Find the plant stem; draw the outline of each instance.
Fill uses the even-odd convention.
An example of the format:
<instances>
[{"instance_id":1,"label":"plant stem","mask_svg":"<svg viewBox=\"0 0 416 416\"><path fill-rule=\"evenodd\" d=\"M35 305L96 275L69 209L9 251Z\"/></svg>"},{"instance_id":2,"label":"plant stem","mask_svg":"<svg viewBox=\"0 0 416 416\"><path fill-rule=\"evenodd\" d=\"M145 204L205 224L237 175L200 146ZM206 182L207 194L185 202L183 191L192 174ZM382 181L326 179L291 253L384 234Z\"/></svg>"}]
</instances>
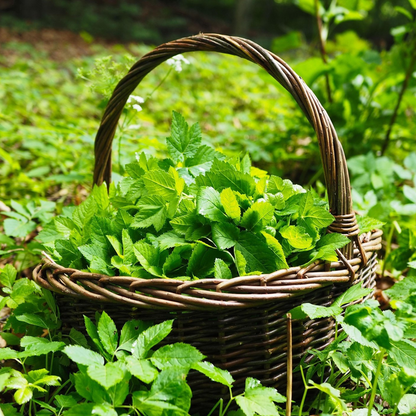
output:
<instances>
[{"instance_id":1,"label":"plant stem","mask_svg":"<svg viewBox=\"0 0 416 416\"><path fill-rule=\"evenodd\" d=\"M291 315L289 312L287 315L287 379L286 402L286 416L291 416L292 396L293 367L292 350L292 324Z\"/></svg>"},{"instance_id":2,"label":"plant stem","mask_svg":"<svg viewBox=\"0 0 416 416\"><path fill-rule=\"evenodd\" d=\"M396 105L394 109L392 117L390 121L388 129L383 143L381 151L381 155L383 155L387 149L390 143L390 136L397 117L400 106L405 92L408 86L411 77L413 72L416 61L416 41L414 41L413 46L411 60L406 72L404 81L401 88Z\"/></svg>"},{"instance_id":3,"label":"plant stem","mask_svg":"<svg viewBox=\"0 0 416 416\"><path fill-rule=\"evenodd\" d=\"M391 245L394 232L395 226L396 225L392 224L386 239L386 246L384 259L382 269L381 277L384 277L385 273L387 260L391 250Z\"/></svg>"},{"instance_id":4,"label":"plant stem","mask_svg":"<svg viewBox=\"0 0 416 416\"><path fill-rule=\"evenodd\" d=\"M327 56L325 46L325 40L323 39L322 32L322 20L319 11L319 0L314 0L315 8L315 15L317 24L320 46L320 51L322 60L324 64L327 64ZM325 73L326 89L327 90L328 102L331 103L333 102L328 73Z\"/></svg>"},{"instance_id":5,"label":"plant stem","mask_svg":"<svg viewBox=\"0 0 416 416\"><path fill-rule=\"evenodd\" d=\"M223 400L221 399L220 399L211 410L207 416L211 416L214 411L218 406L220 404L220 400Z\"/></svg>"},{"instance_id":6,"label":"plant stem","mask_svg":"<svg viewBox=\"0 0 416 416\"><path fill-rule=\"evenodd\" d=\"M301 365L300 368L302 379L304 383L305 389L302 398L301 403L299 408L299 412L298 416L302 416L302 413L304 405L306 398L307 392L309 387L307 385L303 371L303 367Z\"/></svg>"},{"instance_id":7,"label":"plant stem","mask_svg":"<svg viewBox=\"0 0 416 416\"><path fill-rule=\"evenodd\" d=\"M381 368L384 356L385 350L386 349L382 348L381 349L379 353L378 363L375 375L374 376L374 380L372 384L372 390L369 403L367 416L371 416L371 412L374 404L375 396L376 395L378 378L381 372Z\"/></svg>"}]
</instances>

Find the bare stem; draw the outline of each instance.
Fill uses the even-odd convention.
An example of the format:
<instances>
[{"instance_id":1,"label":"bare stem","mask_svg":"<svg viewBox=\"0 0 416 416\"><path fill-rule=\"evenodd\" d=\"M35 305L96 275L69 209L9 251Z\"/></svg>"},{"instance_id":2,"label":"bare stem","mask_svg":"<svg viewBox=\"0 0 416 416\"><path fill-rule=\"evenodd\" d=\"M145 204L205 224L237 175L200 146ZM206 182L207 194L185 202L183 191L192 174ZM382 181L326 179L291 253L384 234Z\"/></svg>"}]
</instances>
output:
<instances>
[{"instance_id":1,"label":"bare stem","mask_svg":"<svg viewBox=\"0 0 416 416\"><path fill-rule=\"evenodd\" d=\"M292 324L291 315L289 312L287 315L287 376L286 407L286 416L291 416L292 396L292 385L293 371L292 348Z\"/></svg>"},{"instance_id":2,"label":"bare stem","mask_svg":"<svg viewBox=\"0 0 416 416\"><path fill-rule=\"evenodd\" d=\"M319 11L319 0L315 0L314 2L315 6L315 14L317 25L319 38L320 48L320 52L323 63L327 64L327 56L325 46L325 40L323 39L322 32L322 20ZM329 104L333 102L329 79L329 74L325 72L325 76L326 88Z\"/></svg>"},{"instance_id":3,"label":"bare stem","mask_svg":"<svg viewBox=\"0 0 416 416\"><path fill-rule=\"evenodd\" d=\"M394 126L398 113L403 97L407 88L415 66L416 60L416 41L414 41L413 44L412 57L406 72L404 81L401 88L396 105L394 109L384 141L382 146L381 153L383 155L387 149L390 143L390 138L393 126Z\"/></svg>"}]
</instances>

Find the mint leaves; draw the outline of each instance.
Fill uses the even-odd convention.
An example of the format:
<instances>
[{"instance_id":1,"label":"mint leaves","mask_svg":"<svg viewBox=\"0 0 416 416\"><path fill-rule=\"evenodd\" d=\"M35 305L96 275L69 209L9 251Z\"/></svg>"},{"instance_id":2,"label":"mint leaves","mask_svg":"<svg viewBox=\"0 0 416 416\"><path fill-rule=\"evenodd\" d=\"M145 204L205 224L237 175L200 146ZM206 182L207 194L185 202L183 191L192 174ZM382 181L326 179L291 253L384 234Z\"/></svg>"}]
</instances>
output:
<instances>
[{"instance_id":1,"label":"mint leaves","mask_svg":"<svg viewBox=\"0 0 416 416\"><path fill-rule=\"evenodd\" d=\"M52 220L38 236L53 257L62 265L109 275L125 275L144 278L172 278L184 280L203 278L229 279L241 275L268 273L287 267L304 265L320 259L330 261L337 260L336 250L349 242L348 238L337 234L325 235L325 230L334 218L326 208L326 204L299 186L252 166L248 155L230 159L206 145L202 145L201 131L197 123L190 128L181 115L173 112L171 135L166 141L170 159L159 160L141 153L136 162L126 165L128 175L116 185L112 185L108 196L104 185L93 189L91 196L79 206Z\"/></svg>"}]
</instances>

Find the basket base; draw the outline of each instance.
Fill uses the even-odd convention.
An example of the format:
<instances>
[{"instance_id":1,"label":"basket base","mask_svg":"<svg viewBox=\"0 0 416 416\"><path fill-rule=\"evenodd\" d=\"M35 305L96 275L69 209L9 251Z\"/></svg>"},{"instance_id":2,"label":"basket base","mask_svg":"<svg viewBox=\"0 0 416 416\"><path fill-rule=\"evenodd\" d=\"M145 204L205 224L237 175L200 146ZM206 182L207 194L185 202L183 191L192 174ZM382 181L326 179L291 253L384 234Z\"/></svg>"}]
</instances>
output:
<instances>
[{"instance_id":1,"label":"basket base","mask_svg":"<svg viewBox=\"0 0 416 416\"><path fill-rule=\"evenodd\" d=\"M274 302L251 308L231 310L203 312L197 311L166 311L143 309L115 304L104 304L82 301L73 298L56 295L63 324L62 332L67 333L73 328L85 333L84 315L95 321L95 313L105 311L113 319L119 331L127 320L138 319L156 324L169 319L174 319L173 331L160 345L178 342L188 343L199 349L206 356L206 360L221 368L229 370L235 380L233 394L239 394L244 390L245 378L250 377L258 379L265 386L275 387L282 395L286 394L286 348L286 312L305 302L327 306L351 285L347 284L326 287L283 302ZM316 320L293 321L292 331L293 359L293 369L297 366L305 353L309 348L324 349L333 339L335 325L333 319L318 319ZM193 393L192 413L207 414L221 396L226 402L228 395L228 388L213 382L200 373L192 370L187 378ZM373 288L375 284L375 273L376 259L373 255L366 267L357 274L357 281L363 283L363 287ZM298 371L293 376L293 400L298 399L303 392L303 383Z\"/></svg>"}]
</instances>

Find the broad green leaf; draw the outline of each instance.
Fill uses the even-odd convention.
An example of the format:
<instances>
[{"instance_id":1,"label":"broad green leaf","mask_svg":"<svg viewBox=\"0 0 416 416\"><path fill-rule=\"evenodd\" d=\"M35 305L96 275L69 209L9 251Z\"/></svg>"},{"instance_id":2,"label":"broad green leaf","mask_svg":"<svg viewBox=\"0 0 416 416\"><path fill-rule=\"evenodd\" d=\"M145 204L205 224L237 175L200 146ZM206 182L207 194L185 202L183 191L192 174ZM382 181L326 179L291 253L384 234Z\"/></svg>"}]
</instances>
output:
<instances>
[{"instance_id":1,"label":"broad green leaf","mask_svg":"<svg viewBox=\"0 0 416 416\"><path fill-rule=\"evenodd\" d=\"M17 276L17 270L10 264L6 264L3 269L0 270L0 283L4 286L10 288L12 288Z\"/></svg>"},{"instance_id":2,"label":"broad green leaf","mask_svg":"<svg viewBox=\"0 0 416 416\"><path fill-rule=\"evenodd\" d=\"M154 353L150 359L153 364L154 365L161 370L174 366L177 367L190 367L194 364L202 360L207 357L202 354L194 347L191 345L183 343L177 343L173 344L166 345L160 348Z\"/></svg>"},{"instance_id":3,"label":"broad green leaf","mask_svg":"<svg viewBox=\"0 0 416 416\"><path fill-rule=\"evenodd\" d=\"M76 392L82 397L89 401L97 403L111 402L111 398L109 396L107 391L99 384L95 381L90 378L86 372L83 373L79 372L74 374L75 386Z\"/></svg>"},{"instance_id":4,"label":"broad green leaf","mask_svg":"<svg viewBox=\"0 0 416 416\"><path fill-rule=\"evenodd\" d=\"M64 410L63 416L80 416L93 415L94 405L95 407L94 403L81 403L83 404L78 404L65 411Z\"/></svg>"},{"instance_id":5,"label":"broad green leaf","mask_svg":"<svg viewBox=\"0 0 416 416\"><path fill-rule=\"evenodd\" d=\"M313 240L303 227L293 225L289 225L284 227L279 230L283 238L287 239L287 240L291 246L297 249L304 250L312 248L312 244Z\"/></svg>"},{"instance_id":6,"label":"broad green leaf","mask_svg":"<svg viewBox=\"0 0 416 416\"><path fill-rule=\"evenodd\" d=\"M223 207L221 203L220 194L214 188L210 187L202 187L199 191L197 197L197 210L199 214L211 220L211 221L224 222L226 219L226 215Z\"/></svg>"},{"instance_id":7,"label":"broad green leaf","mask_svg":"<svg viewBox=\"0 0 416 416\"><path fill-rule=\"evenodd\" d=\"M409 340L405 340L393 342L391 347L389 351L391 358L400 366L404 366L410 368L408 369L416 370L416 363L415 359L416 353L416 343Z\"/></svg>"},{"instance_id":8,"label":"broad green leaf","mask_svg":"<svg viewBox=\"0 0 416 416\"><path fill-rule=\"evenodd\" d=\"M116 237L111 235L107 235L107 238L115 251L119 257L123 258L123 253L122 244Z\"/></svg>"},{"instance_id":9,"label":"broad green leaf","mask_svg":"<svg viewBox=\"0 0 416 416\"><path fill-rule=\"evenodd\" d=\"M334 305L328 307L310 304L311 303L305 303L294 308L290 312L293 319L303 319L307 317L313 319L317 319L326 317L335 316L340 314L344 311L340 306Z\"/></svg>"},{"instance_id":10,"label":"broad green leaf","mask_svg":"<svg viewBox=\"0 0 416 416\"><path fill-rule=\"evenodd\" d=\"M234 252L235 258L235 262L239 276L245 276L247 272L246 267L247 269L247 262L242 252L238 250L235 249Z\"/></svg>"},{"instance_id":11,"label":"broad green leaf","mask_svg":"<svg viewBox=\"0 0 416 416\"><path fill-rule=\"evenodd\" d=\"M342 306L363 298L372 292L372 288L363 288L362 286L362 282L359 283L352 286L345 292L335 300L332 306Z\"/></svg>"},{"instance_id":12,"label":"broad green leaf","mask_svg":"<svg viewBox=\"0 0 416 416\"><path fill-rule=\"evenodd\" d=\"M32 399L33 395L33 391L31 387L27 386L26 387L18 389L14 394L14 398L16 402L17 403L21 405L28 402Z\"/></svg>"},{"instance_id":13,"label":"broad green leaf","mask_svg":"<svg viewBox=\"0 0 416 416\"><path fill-rule=\"evenodd\" d=\"M192 365L192 369L199 371L205 375L213 381L217 382L229 387L232 387L234 380L231 374L226 370L221 369L208 362L203 361L201 362L197 362Z\"/></svg>"},{"instance_id":14,"label":"broad green leaf","mask_svg":"<svg viewBox=\"0 0 416 416\"><path fill-rule=\"evenodd\" d=\"M187 230L192 230L197 228L201 226L201 224L196 214L192 213L187 214L183 215L177 217L170 221L170 224L174 230L176 232L181 235L185 235L189 231Z\"/></svg>"},{"instance_id":15,"label":"broad green leaf","mask_svg":"<svg viewBox=\"0 0 416 416\"><path fill-rule=\"evenodd\" d=\"M140 334L137 339L133 344L132 349L132 355L137 358L141 359L146 357L151 348L152 348L165 338L171 331L172 329L173 320L169 320L153 326L147 329Z\"/></svg>"},{"instance_id":16,"label":"broad green leaf","mask_svg":"<svg viewBox=\"0 0 416 416\"><path fill-rule=\"evenodd\" d=\"M253 233L245 231L246 232L241 232L238 240L235 246L235 252L238 250L243 256L247 263L246 268L246 273L257 271L260 271L264 273L270 273L276 270L276 261L277 257L273 250L270 249L266 242L266 239L262 236L258 236Z\"/></svg>"},{"instance_id":17,"label":"broad green leaf","mask_svg":"<svg viewBox=\"0 0 416 416\"><path fill-rule=\"evenodd\" d=\"M78 364L87 365L85 366L94 365L103 365L104 361L103 357L99 354L93 351L80 346L74 345L64 347L63 351L70 359Z\"/></svg>"},{"instance_id":18,"label":"broad green leaf","mask_svg":"<svg viewBox=\"0 0 416 416\"><path fill-rule=\"evenodd\" d=\"M279 241L271 235L266 232L261 232L264 237L266 241L268 247L272 250L275 255L276 266L276 270L280 270L282 269L289 268L289 265L287 264L286 257L285 257L283 249Z\"/></svg>"},{"instance_id":19,"label":"broad green leaf","mask_svg":"<svg viewBox=\"0 0 416 416\"><path fill-rule=\"evenodd\" d=\"M338 412L343 412L347 410L347 406L345 402L341 399L340 394L340 390L336 389L332 385L328 383L324 383L318 384L312 381L309 382L314 386L314 387L327 394L329 397L330 402L334 405Z\"/></svg>"},{"instance_id":20,"label":"broad green leaf","mask_svg":"<svg viewBox=\"0 0 416 416\"><path fill-rule=\"evenodd\" d=\"M195 246L189 259L187 270L187 275L195 277L202 278L214 275L214 267L215 261L218 257L224 260L231 260L231 258L227 252L221 251L214 248L207 247L205 244L199 242Z\"/></svg>"},{"instance_id":21,"label":"broad green leaf","mask_svg":"<svg viewBox=\"0 0 416 416\"><path fill-rule=\"evenodd\" d=\"M116 363L111 363L111 362L104 365L99 365L93 364L88 366L87 372L90 377L106 389L108 389L116 384L122 380L124 376L125 371Z\"/></svg>"},{"instance_id":22,"label":"broad green leaf","mask_svg":"<svg viewBox=\"0 0 416 416\"><path fill-rule=\"evenodd\" d=\"M271 175L270 179L268 181L267 186L267 190L269 193L276 194L282 191L284 187L283 183L283 179L274 175Z\"/></svg>"},{"instance_id":23,"label":"broad green leaf","mask_svg":"<svg viewBox=\"0 0 416 416\"><path fill-rule=\"evenodd\" d=\"M118 334L117 329L114 322L108 315L105 311L103 311L100 318L98 322L98 333L100 340L102 344L106 350L110 355L114 355L117 348L118 342Z\"/></svg>"},{"instance_id":24,"label":"broad green leaf","mask_svg":"<svg viewBox=\"0 0 416 416\"><path fill-rule=\"evenodd\" d=\"M51 328L53 326L51 322L47 321L42 317L38 315L32 314L19 314L21 315L16 315L16 319L22 322L24 322L30 325L32 325L47 329Z\"/></svg>"},{"instance_id":25,"label":"broad green leaf","mask_svg":"<svg viewBox=\"0 0 416 416\"><path fill-rule=\"evenodd\" d=\"M221 259L216 258L214 265L214 275L216 279L230 279L232 278L232 274L229 268L225 262Z\"/></svg>"},{"instance_id":26,"label":"broad green leaf","mask_svg":"<svg viewBox=\"0 0 416 416\"><path fill-rule=\"evenodd\" d=\"M164 199L164 200L168 200L176 196L177 194L175 179L169 174L161 170L153 170L146 173L142 178L147 190L150 195L157 196Z\"/></svg>"},{"instance_id":27,"label":"broad green leaf","mask_svg":"<svg viewBox=\"0 0 416 416\"><path fill-rule=\"evenodd\" d=\"M134 252L137 259L146 271L156 276L162 277L162 270L159 265L160 253L159 249L143 241L139 241L134 244Z\"/></svg>"},{"instance_id":28,"label":"broad green leaf","mask_svg":"<svg viewBox=\"0 0 416 416\"><path fill-rule=\"evenodd\" d=\"M150 196L146 196L141 199L138 204L139 212L135 216L133 221L131 225L132 228L144 228L149 227L153 225L155 227L156 231L160 231L163 227L167 218L167 211L166 204L163 198L155 193L155 195Z\"/></svg>"},{"instance_id":29,"label":"broad green leaf","mask_svg":"<svg viewBox=\"0 0 416 416\"><path fill-rule=\"evenodd\" d=\"M157 237L156 239L159 243L159 247L161 251L166 250L164 249L171 248L181 246L188 244L189 243L186 243L185 239L179 236L174 232L173 231L169 231Z\"/></svg>"},{"instance_id":30,"label":"broad green leaf","mask_svg":"<svg viewBox=\"0 0 416 416\"><path fill-rule=\"evenodd\" d=\"M260 382L251 378L247 378L246 381L245 392L243 396L237 396L236 401L240 408L242 409L246 416L253 416L257 415L264 416L278 416L279 414L276 406L273 402L281 403L287 400L274 389L261 386Z\"/></svg>"},{"instance_id":31,"label":"broad green leaf","mask_svg":"<svg viewBox=\"0 0 416 416\"><path fill-rule=\"evenodd\" d=\"M33 231L34 231L36 227L36 223L33 221L21 221L11 218L7 218L9 219L4 220L3 224L4 228L4 233L8 236L19 238L24 238Z\"/></svg>"},{"instance_id":32,"label":"broad green leaf","mask_svg":"<svg viewBox=\"0 0 416 416\"><path fill-rule=\"evenodd\" d=\"M131 352L131 350L133 343L137 338L140 333L141 333L150 326L150 323L146 321L136 320L131 320L126 322L121 330L119 346L118 349L127 351Z\"/></svg>"},{"instance_id":33,"label":"broad green leaf","mask_svg":"<svg viewBox=\"0 0 416 416\"><path fill-rule=\"evenodd\" d=\"M77 398L81 399L80 398L76 393L71 393L73 394L63 395L57 395L54 397L54 401L59 409L60 408L71 408L75 406L78 402Z\"/></svg>"},{"instance_id":34,"label":"broad green leaf","mask_svg":"<svg viewBox=\"0 0 416 416\"><path fill-rule=\"evenodd\" d=\"M80 345L86 348L88 348L88 343L86 338L84 334L74 328L71 328L69 335L71 342L75 342L75 344Z\"/></svg>"},{"instance_id":35,"label":"broad green leaf","mask_svg":"<svg viewBox=\"0 0 416 416\"><path fill-rule=\"evenodd\" d=\"M360 235L367 232L377 229L380 229L384 224L384 223L376 219L365 216L362 216L358 215L356 216L360 232Z\"/></svg>"},{"instance_id":36,"label":"broad green leaf","mask_svg":"<svg viewBox=\"0 0 416 416\"><path fill-rule=\"evenodd\" d=\"M106 352L100 340L96 325L91 321L91 319L84 315L84 321L86 330L89 336L92 340L100 353L102 355L108 359L112 358L106 353Z\"/></svg>"},{"instance_id":37,"label":"broad green leaf","mask_svg":"<svg viewBox=\"0 0 416 416\"><path fill-rule=\"evenodd\" d=\"M36 356L46 354L50 352L54 352L62 350L65 345L65 342L51 341L47 340L49 339L38 337L26 336L22 338L20 343L21 347L25 348L25 353L32 356Z\"/></svg>"},{"instance_id":38,"label":"broad green leaf","mask_svg":"<svg viewBox=\"0 0 416 416\"><path fill-rule=\"evenodd\" d=\"M259 231L267 225L268 225L272 218L275 210L273 205L266 201L256 201L243 215L240 226L244 227L250 231Z\"/></svg>"},{"instance_id":39,"label":"broad green leaf","mask_svg":"<svg viewBox=\"0 0 416 416\"><path fill-rule=\"evenodd\" d=\"M220 197L221 204L222 204L226 214L228 216L233 220L237 222L240 220L241 213L240 208L238 204L238 202L234 193L230 188L226 188L221 192Z\"/></svg>"},{"instance_id":40,"label":"broad green leaf","mask_svg":"<svg viewBox=\"0 0 416 416\"><path fill-rule=\"evenodd\" d=\"M414 394L405 394L401 399L398 405L399 414L402 415L412 416L416 416L416 395ZM416 10L416 0L415 3L415 7L414 7Z\"/></svg>"},{"instance_id":41,"label":"broad green leaf","mask_svg":"<svg viewBox=\"0 0 416 416\"><path fill-rule=\"evenodd\" d=\"M189 130L187 124L183 116L173 110L171 132L171 136L167 140L167 146L170 155L174 161L184 161L186 157L191 157L195 155L201 143L201 132L199 124L194 124Z\"/></svg>"},{"instance_id":42,"label":"broad green leaf","mask_svg":"<svg viewBox=\"0 0 416 416\"><path fill-rule=\"evenodd\" d=\"M95 244L85 244L85 245L78 247L78 249L87 260L91 262L92 261L94 257L103 259L103 260L108 257L108 253L107 249L99 245Z\"/></svg>"},{"instance_id":43,"label":"broad green leaf","mask_svg":"<svg viewBox=\"0 0 416 416\"><path fill-rule=\"evenodd\" d=\"M151 363L149 359L138 359L133 356L128 356L125 360L128 370L134 376L140 380L147 384L153 382L159 373L156 367Z\"/></svg>"},{"instance_id":44,"label":"broad green leaf","mask_svg":"<svg viewBox=\"0 0 416 416\"><path fill-rule=\"evenodd\" d=\"M95 185L94 186L91 195L100 209L103 210L107 209L109 205L109 199L107 191L107 187L105 183L104 183L99 186Z\"/></svg>"},{"instance_id":45,"label":"broad green leaf","mask_svg":"<svg viewBox=\"0 0 416 416\"><path fill-rule=\"evenodd\" d=\"M410 276L400 281L395 283L392 287L385 292L391 299L396 300L404 300L408 298L408 296L416 292L416 276Z\"/></svg>"},{"instance_id":46,"label":"broad green leaf","mask_svg":"<svg viewBox=\"0 0 416 416\"><path fill-rule=\"evenodd\" d=\"M207 172L204 177L201 175L196 178L196 184L200 186L213 186L217 191L221 191L227 188L229 188L244 195L253 196L256 191L256 181L248 174L236 171L232 169L228 169L226 170L219 170L214 173L212 172Z\"/></svg>"},{"instance_id":47,"label":"broad green leaf","mask_svg":"<svg viewBox=\"0 0 416 416\"><path fill-rule=\"evenodd\" d=\"M224 250L232 247L237 243L239 233L239 229L234 225L230 223L215 223L211 225L212 229L212 238L214 242L219 249Z\"/></svg>"},{"instance_id":48,"label":"broad green leaf","mask_svg":"<svg viewBox=\"0 0 416 416\"><path fill-rule=\"evenodd\" d=\"M43 384L49 386L56 386L60 385L60 377L56 376L50 375L48 370L43 368L43 369L29 371L26 377L29 382L29 383L36 384Z\"/></svg>"},{"instance_id":49,"label":"broad green leaf","mask_svg":"<svg viewBox=\"0 0 416 416\"><path fill-rule=\"evenodd\" d=\"M97 213L97 205L93 198L89 197L83 202L75 208L72 218L75 224L81 229L83 229Z\"/></svg>"}]
</instances>

